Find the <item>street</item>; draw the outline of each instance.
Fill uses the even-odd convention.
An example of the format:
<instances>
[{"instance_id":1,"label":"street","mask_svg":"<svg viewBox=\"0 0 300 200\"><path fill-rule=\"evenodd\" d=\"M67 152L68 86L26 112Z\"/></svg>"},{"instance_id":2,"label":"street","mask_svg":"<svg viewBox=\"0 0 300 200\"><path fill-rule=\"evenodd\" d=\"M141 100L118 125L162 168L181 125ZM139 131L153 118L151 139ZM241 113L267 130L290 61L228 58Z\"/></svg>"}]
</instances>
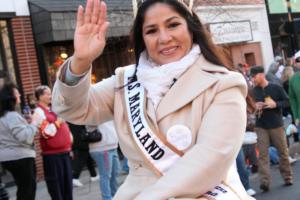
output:
<instances>
[{"instance_id":1,"label":"street","mask_svg":"<svg viewBox=\"0 0 300 200\"><path fill-rule=\"evenodd\" d=\"M272 178L272 183L270 189L270 191L266 193L262 193L259 188L258 174L254 174L250 176L250 180L252 188L256 190L258 194L254 197L258 200L300 200L300 160L292 164L294 175L294 185L289 187L283 186L283 180L282 180L277 166L271 166ZM90 182L88 172L84 171L82 174L80 179L85 186L78 188L74 188L73 192L74 196L74 200L101 200L98 182ZM46 189L45 182L39 182L36 195L36 200L51 200L48 194ZM15 200L15 196L16 186L8 188L10 194L11 200ZM124 175L121 175L119 181L121 182L125 177Z\"/></svg>"},{"instance_id":2,"label":"street","mask_svg":"<svg viewBox=\"0 0 300 200\"><path fill-rule=\"evenodd\" d=\"M250 180L252 188L257 191L257 195L254 197L258 200L300 200L300 162L299 160L292 165L294 176L294 185L287 187L288 186L283 186L283 181L280 175L280 173L277 165L271 167L272 175L272 181L271 186L269 192L263 193L260 191L259 186L259 182L258 175L256 174L250 176Z\"/></svg>"}]
</instances>

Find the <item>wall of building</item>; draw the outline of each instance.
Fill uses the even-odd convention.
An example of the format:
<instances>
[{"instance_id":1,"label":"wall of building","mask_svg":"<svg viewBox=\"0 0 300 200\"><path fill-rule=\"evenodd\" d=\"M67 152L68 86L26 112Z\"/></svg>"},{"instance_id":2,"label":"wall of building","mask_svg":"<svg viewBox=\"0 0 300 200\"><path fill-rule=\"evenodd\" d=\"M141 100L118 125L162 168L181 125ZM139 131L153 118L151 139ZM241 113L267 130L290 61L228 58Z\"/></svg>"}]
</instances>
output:
<instances>
[{"instance_id":1,"label":"wall of building","mask_svg":"<svg viewBox=\"0 0 300 200\"><path fill-rule=\"evenodd\" d=\"M27 0L9 0L11 1L4 0L0 0L0 13L15 13L15 17L8 19L9 23L11 24L12 34L12 42L13 50L15 54L16 62L15 62L17 66L14 67L18 69L16 71L21 80L21 85L18 87L21 87L23 92L23 97L25 97L25 101L27 100L26 97L34 92L35 87L39 85L40 83L39 67L38 65L35 46L32 29Z\"/></svg>"},{"instance_id":2,"label":"wall of building","mask_svg":"<svg viewBox=\"0 0 300 200\"><path fill-rule=\"evenodd\" d=\"M259 42L261 46L262 54L262 64L267 68L273 60L273 54L272 45L271 41L267 15L265 4L260 0L256 0L257 4L253 4L254 1L243 1L225 0L221 2L227 2L227 5L216 5L216 1L198 1L198 6L194 9L199 16L203 23L209 23L235 21L250 20L253 37L253 41L250 41L246 43L255 43Z\"/></svg>"},{"instance_id":3,"label":"wall of building","mask_svg":"<svg viewBox=\"0 0 300 200\"><path fill-rule=\"evenodd\" d=\"M258 4L263 4L265 3L264 0L220 0L195 0L195 5L202 6L207 6L224 5L240 5L251 4L249 5Z\"/></svg>"},{"instance_id":4,"label":"wall of building","mask_svg":"<svg viewBox=\"0 0 300 200\"><path fill-rule=\"evenodd\" d=\"M22 92L22 96L25 101L27 101L29 96L32 99L36 87L41 84L40 80L39 67L37 59L35 44L32 29L27 0L0 0L0 19L2 13L4 17L6 13L15 13L15 16L12 16L12 18L5 18L10 25L11 31L11 39L12 53L15 59L15 69L16 75L20 80L19 87ZM42 160L40 156L40 150L39 145L38 138L35 139L37 155L36 162L38 177L40 179L43 175Z\"/></svg>"},{"instance_id":5,"label":"wall of building","mask_svg":"<svg viewBox=\"0 0 300 200\"><path fill-rule=\"evenodd\" d=\"M0 13L3 12L15 12L17 16L29 16L29 11L27 3L27 0L0 0Z\"/></svg>"},{"instance_id":6,"label":"wall of building","mask_svg":"<svg viewBox=\"0 0 300 200\"><path fill-rule=\"evenodd\" d=\"M40 85L40 78L36 53L35 47L30 18L29 16L18 16L11 20L13 35L17 57L18 66L19 68L22 85L24 95L27 97L27 95L32 95L36 86Z\"/></svg>"}]
</instances>

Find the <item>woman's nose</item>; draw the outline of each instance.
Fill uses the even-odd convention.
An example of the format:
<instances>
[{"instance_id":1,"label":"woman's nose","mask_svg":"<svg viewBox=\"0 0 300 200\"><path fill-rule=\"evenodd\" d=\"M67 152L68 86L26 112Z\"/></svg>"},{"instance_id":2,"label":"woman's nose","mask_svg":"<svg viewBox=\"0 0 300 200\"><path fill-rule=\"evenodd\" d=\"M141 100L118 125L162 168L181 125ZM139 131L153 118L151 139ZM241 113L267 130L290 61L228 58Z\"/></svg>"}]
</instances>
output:
<instances>
[{"instance_id":1,"label":"woman's nose","mask_svg":"<svg viewBox=\"0 0 300 200\"><path fill-rule=\"evenodd\" d=\"M162 30L161 32L160 30L159 39L160 44L161 43L165 43L169 42L172 38L170 34L169 35L168 31L166 31Z\"/></svg>"}]
</instances>

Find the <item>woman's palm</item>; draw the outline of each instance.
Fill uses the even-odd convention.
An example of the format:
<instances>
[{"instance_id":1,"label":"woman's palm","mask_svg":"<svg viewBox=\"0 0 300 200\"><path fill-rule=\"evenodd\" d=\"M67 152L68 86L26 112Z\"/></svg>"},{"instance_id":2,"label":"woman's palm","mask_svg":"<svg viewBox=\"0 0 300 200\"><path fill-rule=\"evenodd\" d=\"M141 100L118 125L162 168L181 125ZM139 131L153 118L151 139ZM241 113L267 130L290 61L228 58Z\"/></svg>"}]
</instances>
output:
<instances>
[{"instance_id":1,"label":"woman's palm","mask_svg":"<svg viewBox=\"0 0 300 200\"><path fill-rule=\"evenodd\" d=\"M74 55L79 59L88 61L90 63L99 56L102 52L105 46L105 39L106 31L108 26L108 22L106 20L106 6L104 2L99 3L99 0L88 0L86 8L84 12L81 5L78 10L77 17L77 23L74 38L74 46L75 50Z\"/></svg>"}]
</instances>

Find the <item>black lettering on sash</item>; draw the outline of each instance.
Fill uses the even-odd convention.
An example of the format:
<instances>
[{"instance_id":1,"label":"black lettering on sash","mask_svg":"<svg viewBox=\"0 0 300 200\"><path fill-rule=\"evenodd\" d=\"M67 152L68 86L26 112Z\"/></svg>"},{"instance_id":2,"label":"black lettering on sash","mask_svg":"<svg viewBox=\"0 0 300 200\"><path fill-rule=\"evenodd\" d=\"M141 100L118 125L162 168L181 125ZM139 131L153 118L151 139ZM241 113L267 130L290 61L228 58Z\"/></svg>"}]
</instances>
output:
<instances>
[{"instance_id":1,"label":"black lettering on sash","mask_svg":"<svg viewBox=\"0 0 300 200\"><path fill-rule=\"evenodd\" d=\"M140 115L139 118L137 122L135 122L137 123L133 125L134 127L135 132L138 137L140 136L139 133L144 127L144 125L142 123ZM141 125L139 129L137 131L136 129L138 125Z\"/></svg>"},{"instance_id":2,"label":"black lettering on sash","mask_svg":"<svg viewBox=\"0 0 300 200\"><path fill-rule=\"evenodd\" d=\"M130 107L130 110L131 114L139 107L139 103L137 103L137 104Z\"/></svg>"},{"instance_id":3,"label":"black lettering on sash","mask_svg":"<svg viewBox=\"0 0 300 200\"><path fill-rule=\"evenodd\" d=\"M135 113L130 117L132 117L132 121L136 121L134 120L138 117L140 117L140 110L139 109L135 112L137 113Z\"/></svg>"},{"instance_id":4,"label":"black lettering on sash","mask_svg":"<svg viewBox=\"0 0 300 200\"><path fill-rule=\"evenodd\" d=\"M211 191L207 191L209 192L205 193L211 196L215 197L219 194L217 193L215 193Z\"/></svg>"},{"instance_id":5,"label":"black lettering on sash","mask_svg":"<svg viewBox=\"0 0 300 200\"><path fill-rule=\"evenodd\" d=\"M137 81L137 76L130 76L132 77L128 77L128 83L132 83Z\"/></svg>"},{"instance_id":6,"label":"black lettering on sash","mask_svg":"<svg viewBox=\"0 0 300 200\"><path fill-rule=\"evenodd\" d=\"M159 147L154 140L146 147L144 148L148 151L146 152L149 152L150 155L155 149L159 148Z\"/></svg>"},{"instance_id":7,"label":"black lettering on sash","mask_svg":"<svg viewBox=\"0 0 300 200\"><path fill-rule=\"evenodd\" d=\"M145 144L151 137L148 132L147 134L140 138L139 139L143 146L145 145Z\"/></svg>"},{"instance_id":8,"label":"black lettering on sash","mask_svg":"<svg viewBox=\"0 0 300 200\"><path fill-rule=\"evenodd\" d=\"M161 158L164 154L165 153L163 149L158 149L158 151L154 154L150 156L155 160L157 160Z\"/></svg>"},{"instance_id":9,"label":"black lettering on sash","mask_svg":"<svg viewBox=\"0 0 300 200\"><path fill-rule=\"evenodd\" d=\"M133 85L129 84L128 86L128 90L131 90L137 87L140 87L140 83L137 83Z\"/></svg>"},{"instance_id":10,"label":"black lettering on sash","mask_svg":"<svg viewBox=\"0 0 300 200\"><path fill-rule=\"evenodd\" d=\"M222 192L223 193L227 193L227 191L223 188L219 186L217 186L214 188Z\"/></svg>"},{"instance_id":11,"label":"black lettering on sash","mask_svg":"<svg viewBox=\"0 0 300 200\"><path fill-rule=\"evenodd\" d=\"M135 102L140 100L140 96L139 98L140 92L138 92L138 93L131 97L129 97L129 103L131 108L131 105L135 103Z\"/></svg>"}]
</instances>

